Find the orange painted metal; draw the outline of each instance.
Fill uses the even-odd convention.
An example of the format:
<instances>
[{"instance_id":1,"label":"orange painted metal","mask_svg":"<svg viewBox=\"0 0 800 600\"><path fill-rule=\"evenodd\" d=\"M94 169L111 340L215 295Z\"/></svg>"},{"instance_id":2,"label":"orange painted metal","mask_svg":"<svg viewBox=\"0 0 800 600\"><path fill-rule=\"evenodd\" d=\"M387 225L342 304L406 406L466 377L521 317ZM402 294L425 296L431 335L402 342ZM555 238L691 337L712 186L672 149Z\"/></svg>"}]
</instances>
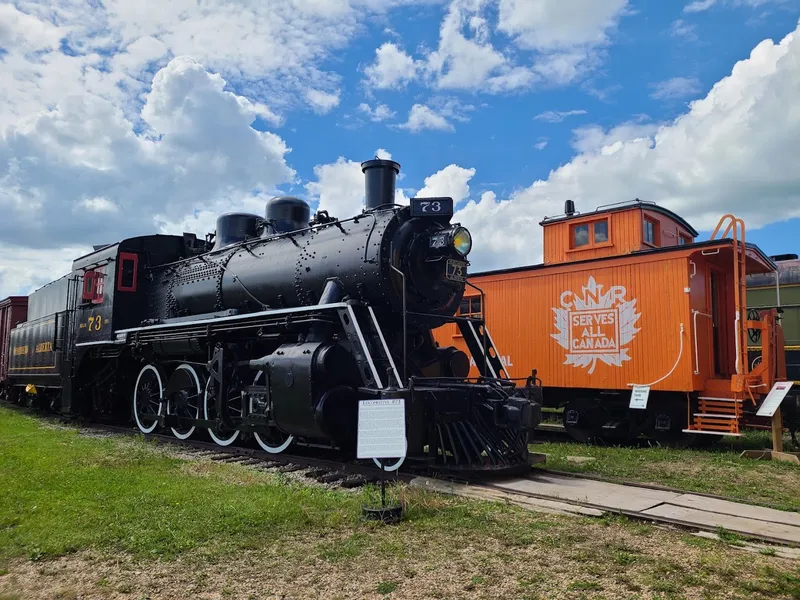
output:
<instances>
[{"instance_id":1,"label":"orange painted metal","mask_svg":"<svg viewBox=\"0 0 800 600\"><path fill-rule=\"evenodd\" d=\"M670 252L635 255L590 262L534 268L507 273L476 275L470 280L486 292L484 312L489 330L511 378L524 378L535 368L545 387L629 390L632 384L651 384L653 390L694 391L701 389L706 380L714 377L710 359L701 347L700 358L695 361L695 331L702 346L711 336L711 321L694 319L692 297L689 292L692 269L690 259L703 263L699 250L687 249ZM465 346L454 325L445 325L434 332L441 345Z\"/></svg>"},{"instance_id":2,"label":"orange painted metal","mask_svg":"<svg viewBox=\"0 0 800 600\"><path fill-rule=\"evenodd\" d=\"M684 240L691 242L693 238L692 234L675 220L661 213L641 208L622 208L614 211L587 214L563 221L541 222L544 229L544 264L556 264L589 260L611 256L628 254L656 247L644 241L643 230L643 217L655 222L658 248L678 245L682 235ZM591 244L584 247L573 248L573 226L587 224L604 219L608 219L608 242L601 244Z\"/></svg>"},{"instance_id":3,"label":"orange painted metal","mask_svg":"<svg viewBox=\"0 0 800 600\"><path fill-rule=\"evenodd\" d=\"M545 388L630 392L632 385L649 385L651 390L691 394L701 399L687 402L690 430L737 432L742 413L740 400L765 395L782 372L775 353L763 352L764 364L749 371L746 343L747 327L761 328L765 347L781 333L773 314L757 322L746 322L743 282L747 272L767 272L773 269L764 256L744 244L744 224L734 218L730 229L740 226L733 239L714 239L699 244L678 245L678 239L691 233L663 213L636 208L601 214L609 219L609 248L569 251L571 225L597 220L599 213L545 223L545 255L557 263L472 275L469 280L485 292L484 305L480 308L509 377L523 380L535 369ZM659 219L659 243L670 248L653 248L643 242L642 225L645 216ZM455 325L448 324L433 332L440 345L466 348ZM474 292L466 292L466 304L475 312ZM666 244L668 231L674 232L674 243ZM589 259L578 262L571 257L578 255ZM479 375L474 365L470 376Z\"/></svg>"}]
</instances>

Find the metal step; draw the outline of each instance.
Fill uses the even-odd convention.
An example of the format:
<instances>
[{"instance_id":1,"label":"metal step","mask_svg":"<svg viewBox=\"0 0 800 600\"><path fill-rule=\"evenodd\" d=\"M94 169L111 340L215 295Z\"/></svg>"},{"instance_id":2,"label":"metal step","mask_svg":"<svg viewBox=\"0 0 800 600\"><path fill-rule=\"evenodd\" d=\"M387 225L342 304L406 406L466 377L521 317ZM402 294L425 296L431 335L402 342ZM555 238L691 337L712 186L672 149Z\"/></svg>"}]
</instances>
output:
<instances>
[{"instance_id":1,"label":"metal step","mask_svg":"<svg viewBox=\"0 0 800 600\"><path fill-rule=\"evenodd\" d=\"M730 398L707 397L698 397L698 400L715 401L731 403L742 403L742 399Z\"/></svg>"},{"instance_id":2,"label":"metal step","mask_svg":"<svg viewBox=\"0 0 800 600\"><path fill-rule=\"evenodd\" d=\"M713 414L709 413L694 413L693 416L698 417L707 418L730 419L735 419L738 418L734 415Z\"/></svg>"},{"instance_id":3,"label":"metal step","mask_svg":"<svg viewBox=\"0 0 800 600\"><path fill-rule=\"evenodd\" d=\"M744 435L740 433L734 433L719 431L712 431L689 429L683 429L682 432L687 433L696 433L714 435L740 437Z\"/></svg>"}]
</instances>

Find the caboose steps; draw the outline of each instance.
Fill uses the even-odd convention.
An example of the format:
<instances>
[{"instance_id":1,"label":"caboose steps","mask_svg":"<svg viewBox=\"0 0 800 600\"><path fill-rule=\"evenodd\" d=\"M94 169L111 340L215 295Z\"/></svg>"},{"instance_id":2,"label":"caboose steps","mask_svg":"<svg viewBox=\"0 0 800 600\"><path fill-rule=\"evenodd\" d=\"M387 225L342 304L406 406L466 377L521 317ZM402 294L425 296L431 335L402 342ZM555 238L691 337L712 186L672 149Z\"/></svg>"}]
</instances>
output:
<instances>
[{"instance_id":1,"label":"caboose steps","mask_svg":"<svg viewBox=\"0 0 800 600\"><path fill-rule=\"evenodd\" d=\"M742 415L742 400L737 398L726 398L706 396L701 396L696 401L690 400L688 410L692 416L689 427L683 431L687 433L703 433L721 435L729 435L740 436L739 425Z\"/></svg>"}]
</instances>

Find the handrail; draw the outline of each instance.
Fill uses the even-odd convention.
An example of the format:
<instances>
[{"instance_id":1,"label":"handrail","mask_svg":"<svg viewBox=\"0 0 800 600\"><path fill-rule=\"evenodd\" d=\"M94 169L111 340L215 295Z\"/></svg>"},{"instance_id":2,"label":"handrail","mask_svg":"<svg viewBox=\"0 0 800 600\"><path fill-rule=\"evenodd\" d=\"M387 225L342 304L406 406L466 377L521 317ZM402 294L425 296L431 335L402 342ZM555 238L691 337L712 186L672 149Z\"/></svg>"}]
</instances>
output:
<instances>
[{"instance_id":1,"label":"handrail","mask_svg":"<svg viewBox=\"0 0 800 600\"><path fill-rule=\"evenodd\" d=\"M736 314L734 320L735 346L736 350L735 370L737 375L749 375L749 366L746 358L743 354L747 345L744 339L746 324L746 298L743 293L745 287L746 269L746 237L744 221L729 213L721 217L710 238L712 240L716 238L724 223L729 223L720 237L725 238L731 231L733 236L734 266L734 281L735 285L734 294Z\"/></svg>"}]
</instances>

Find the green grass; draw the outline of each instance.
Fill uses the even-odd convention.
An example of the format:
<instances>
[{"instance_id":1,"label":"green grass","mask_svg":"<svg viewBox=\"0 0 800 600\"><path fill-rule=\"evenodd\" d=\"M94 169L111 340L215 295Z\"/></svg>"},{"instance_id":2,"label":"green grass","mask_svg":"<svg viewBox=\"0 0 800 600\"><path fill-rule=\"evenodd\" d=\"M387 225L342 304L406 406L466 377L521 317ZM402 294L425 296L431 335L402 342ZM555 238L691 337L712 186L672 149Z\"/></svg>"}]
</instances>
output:
<instances>
[{"instance_id":1,"label":"green grass","mask_svg":"<svg viewBox=\"0 0 800 600\"><path fill-rule=\"evenodd\" d=\"M115 591L135 597L196 596L203 591L223 597L277 597L301 589L316 597L400 597L409 589L427 597L496 597L510 581L520 598L573 597L638 593L647 597L691 589L696 597L717 597L719 590L731 590L747 598L800 597L800 566L779 557L746 553L724 542L704 540L702 545L689 543L690 536L617 517L597 519L539 514L505 505L437 495L402 486L389 489L406 507L406 520L390 527L360 520L361 504L376 500L376 489L352 493L299 484L283 476L258 473L243 466L177 458L155 444L134 438L98 438L80 435L73 429L49 425L0 406L0 599L37 596L80 597Z\"/></svg>"},{"instance_id":2,"label":"green grass","mask_svg":"<svg viewBox=\"0 0 800 600\"><path fill-rule=\"evenodd\" d=\"M353 522L358 512L358 500L318 488L282 485L279 476L250 476L262 484L252 486L230 485L223 474L231 472L230 466L213 464L194 476L184 472L186 462L166 456L147 442L115 438L97 439L77 435L73 430L43 428L33 419L0 408L0 557L27 554L32 560L67 553L80 548L95 547L123 550L132 554L169 557L214 540L228 541L257 535L266 531L278 538L309 526L336 529Z\"/></svg>"},{"instance_id":3,"label":"green grass","mask_svg":"<svg viewBox=\"0 0 800 600\"><path fill-rule=\"evenodd\" d=\"M739 456L744 449L770 447L769 432L749 432L742 438L729 438L707 449L681 449L657 447L635 447L590 445L571 442L548 442L531 445L531 451L547 454L547 462L539 466L548 469L602 476L724 496L751 502L763 503L787 510L800 510L800 468L796 465L775 461L761 461ZM568 456L593 457L594 461L579 463L567 461Z\"/></svg>"}]
</instances>

